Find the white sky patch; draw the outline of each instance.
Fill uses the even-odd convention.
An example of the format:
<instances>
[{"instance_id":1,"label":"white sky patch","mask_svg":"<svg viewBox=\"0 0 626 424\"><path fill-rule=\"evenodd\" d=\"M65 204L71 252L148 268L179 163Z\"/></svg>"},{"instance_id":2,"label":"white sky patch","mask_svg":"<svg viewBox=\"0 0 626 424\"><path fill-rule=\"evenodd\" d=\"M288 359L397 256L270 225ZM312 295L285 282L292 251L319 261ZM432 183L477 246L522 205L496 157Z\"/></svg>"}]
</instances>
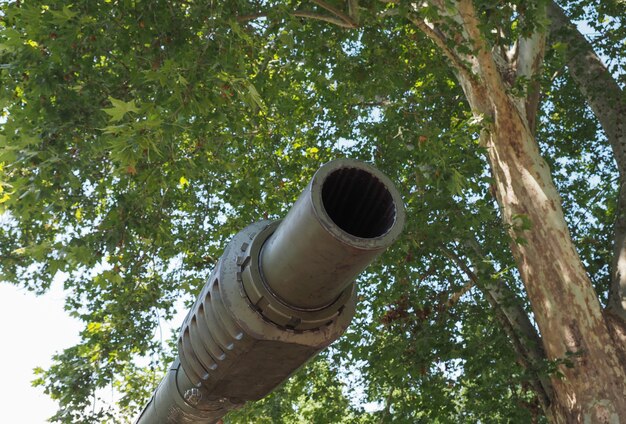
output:
<instances>
[{"instance_id":1,"label":"white sky patch","mask_svg":"<svg viewBox=\"0 0 626 424\"><path fill-rule=\"evenodd\" d=\"M6 283L0 283L0 362L3 367L3 374L0 380L0 396L2 407L0 411L0 422L9 423L27 423L32 424L43 423L57 411L57 405L39 388L32 387L30 382L34 379L33 368L38 367L46 368L52 363L51 358L53 354L78 343L81 326L79 321L68 316L63 308L64 298L61 281L56 281L47 294L40 296Z\"/></svg>"}]
</instances>

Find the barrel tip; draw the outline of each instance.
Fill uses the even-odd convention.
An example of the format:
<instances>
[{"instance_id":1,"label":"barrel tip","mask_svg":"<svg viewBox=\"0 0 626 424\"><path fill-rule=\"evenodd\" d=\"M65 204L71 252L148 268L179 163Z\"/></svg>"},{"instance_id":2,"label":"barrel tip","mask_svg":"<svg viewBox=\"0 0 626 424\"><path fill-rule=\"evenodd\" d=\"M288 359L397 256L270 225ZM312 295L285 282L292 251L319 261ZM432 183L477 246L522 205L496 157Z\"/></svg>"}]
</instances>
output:
<instances>
[{"instance_id":1,"label":"barrel tip","mask_svg":"<svg viewBox=\"0 0 626 424\"><path fill-rule=\"evenodd\" d=\"M364 249L385 249L399 237L405 222L405 212L400 194L391 180L375 167L357 160L344 158L326 163L315 173L311 183L312 200L319 219L329 231L343 241Z\"/></svg>"}]
</instances>

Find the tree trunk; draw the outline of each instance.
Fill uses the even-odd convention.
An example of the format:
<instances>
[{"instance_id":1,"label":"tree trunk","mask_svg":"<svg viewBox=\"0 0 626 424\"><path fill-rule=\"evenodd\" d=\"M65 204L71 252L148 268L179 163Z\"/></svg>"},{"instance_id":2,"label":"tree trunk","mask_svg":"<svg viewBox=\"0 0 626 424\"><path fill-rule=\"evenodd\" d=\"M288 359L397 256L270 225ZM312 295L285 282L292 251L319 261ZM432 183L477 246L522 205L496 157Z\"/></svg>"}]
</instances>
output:
<instances>
[{"instance_id":1,"label":"tree trunk","mask_svg":"<svg viewBox=\"0 0 626 424\"><path fill-rule=\"evenodd\" d=\"M480 136L487 150L497 197L504 222L511 237L511 249L527 293L541 334L546 358L552 366L550 377L552 386L550 403L545 412L552 423L620 423L620 417L626 417L626 364L622 356L626 330L617 316L605 318L596 293L575 248L565 221L560 198L552 180L548 166L541 156L532 130L538 102L531 89L526 100L516 96L509 91L512 81L504 77L514 71L516 76L532 82L541 72L546 32L540 29L529 38L520 38L517 51L505 53L489 46L472 0L458 0L454 14L443 2L433 2L440 12L440 22L413 18L413 22L437 45L450 60L474 114L485 119L485 128ZM471 53L455 48L457 37L468 42ZM449 33L450 21L459 26Z\"/></svg>"},{"instance_id":2,"label":"tree trunk","mask_svg":"<svg viewBox=\"0 0 626 424\"><path fill-rule=\"evenodd\" d=\"M511 248L531 303L542 338L547 357L556 367L551 376L554 391L548 416L556 423L577 422L619 422L619 417L626 417L626 372L606 323L595 291L575 249L565 222L560 198L552 181L548 166L540 155L536 141L530 130L524 114L519 113L514 101L502 92L469 93L470 104L484 105L486 98L499 107L491 109L492 123L483 135L495 182L497 196L504 220L512 239ZM485 110L474 110L483 115ZM480 102L471 102L478 97Z\"/></svg>"}]
</instances>

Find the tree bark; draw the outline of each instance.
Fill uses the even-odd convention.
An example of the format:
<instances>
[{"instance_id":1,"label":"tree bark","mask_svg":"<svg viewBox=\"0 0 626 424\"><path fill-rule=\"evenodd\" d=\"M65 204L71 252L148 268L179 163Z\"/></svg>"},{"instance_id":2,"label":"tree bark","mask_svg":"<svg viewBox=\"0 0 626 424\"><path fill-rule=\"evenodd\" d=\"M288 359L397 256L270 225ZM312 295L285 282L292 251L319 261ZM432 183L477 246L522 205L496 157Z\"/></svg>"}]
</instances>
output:
<instances>
[{"instance_id":1,"label":"tree bark","mask_svg":"<svg viewBox=\"0 0 626 424\"><path fill-rule=\"evenodd\" d=\"M548 359L561 363L552 379L554 390L551 409L553 422L610 422L626 416L626 373L602 313L600 303L572 242L561 208L561 201L552 181L547 164L541 157L535 140L526 122L510 102L508 107L494 110L494 123L485 137L489 158L496 183L496 191L504 219L512 239L511 248L531 303ZM504 98L497 103L504 104Z\"/></svg>"}]
</instances>

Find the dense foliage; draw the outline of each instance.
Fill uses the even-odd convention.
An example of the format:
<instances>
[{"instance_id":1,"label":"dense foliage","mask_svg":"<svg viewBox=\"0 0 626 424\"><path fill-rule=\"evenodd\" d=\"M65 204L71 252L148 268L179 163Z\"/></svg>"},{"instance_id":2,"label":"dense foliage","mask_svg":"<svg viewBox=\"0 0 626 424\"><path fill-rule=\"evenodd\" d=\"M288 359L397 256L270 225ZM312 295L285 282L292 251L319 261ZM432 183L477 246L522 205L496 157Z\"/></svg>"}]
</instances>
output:
<instances>
[{"instance_id":1,"label":"dense foliage","mask_svg":"<svg viewBox=\"0 0 626 424\"><path fill-rule=\"evenodd\" d=\"M346 155L373 163L396 181L406 203L408 220L402 239L359 280L360 302L357 316L347 335L270 397L233 414L228 422L527 422L541 415L527 366L520 363L513 345L483 289L494 284L506 289L506 300L530 312L493 193L491 174L478 136L484 123L472 114L446 57L407 19L403 4L364 0L358 6L358 27L346 28L340 17L358 2L314 2L241 0L224 2L118 0L70 2L49 0L2 3L0 7L0 105L4 119L0 132L0 266L2 280L43 294L55 278L64 279L67 312L85 322L80 343L58 354L49 370L39 370L36 382L60 405L54 422L125 422L135 415L157 382L172 350L157 337L159 322L172 317L177 298L191 303L229 238L251 221L282 216L321 163ZM544 96L536 135L558 186L577 248L598 292L606 301L617 190L617 169L598 122L566 70L562 43L550 42L541 87ZM623 84L624 10L617 2L579 2L562 4L574 17L591 25L598 48L610 63L613 75ZM476 1L486 27L508 25L510 38L545 22L514 18L524 4ZM532 372L555 373L555 362L543 361ZM114 405L101 389L112 386L118 395Z\"/></svg>"}]
</instances>

